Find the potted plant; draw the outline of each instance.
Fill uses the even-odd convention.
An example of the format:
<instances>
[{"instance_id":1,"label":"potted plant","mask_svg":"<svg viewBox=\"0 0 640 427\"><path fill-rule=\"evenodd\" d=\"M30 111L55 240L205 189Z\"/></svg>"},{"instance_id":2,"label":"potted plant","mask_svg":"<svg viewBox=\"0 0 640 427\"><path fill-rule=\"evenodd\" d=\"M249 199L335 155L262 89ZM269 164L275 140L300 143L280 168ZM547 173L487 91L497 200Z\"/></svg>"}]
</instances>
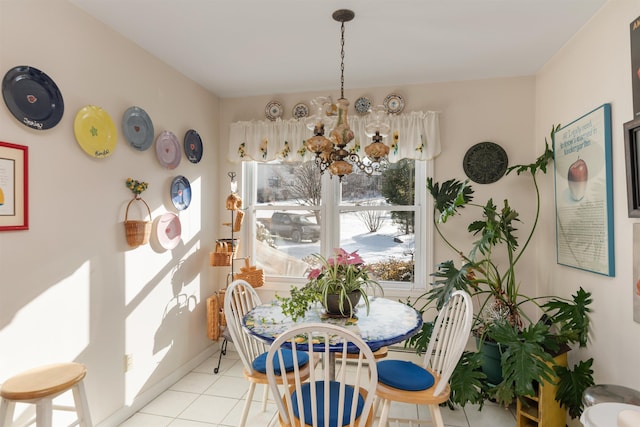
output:
<instances>
[{"instance_id":1,"label":"potted plant","mask_svg":"<svg viewBox=\"0 0 640 427\"><path fill-rule=\"evenodd\" d=\"M571 345L586 346L589 329L589 318L591 295L581 288L569 299L552 296L530 297L521 293L516 267L532 240L540 215L540 194L536 176L538 172L545 173L554 155L547 142L544 152L533 164L510 166L506 173L527 173L531 176L536 198L536 208L534 221L522 245L516 225L520 221L518 212L511 207L506 198L500 208L490 199L483 204L473 202L473 190L469 182L452 179L441 184L428 180L427 187L434 200L434 229L442 239L461 259L459 263L449 260L438 264L433 285L425 294L406 302L422 312L434 302L439 309L455 289L464 289L477 301L473 332L477 338L478 352L465 352L451 379L451 402L459 404L472 403L481 404L487 397L507 406L517 397L534 395L535 384L558 381L559 389L555 398L567 408L571 417L578 417L582 410L581 396L584 389L593 384L591 365L592 359L578 363L573 371L554 363L554 356L568 349ZM482 214L468 224L467 229L474 241L468 251L462 251L447 238L441 225L455 217L462 208L477 208ZM482 368L485 361L483 353L491 343L496 343L500 362L499 379L490 381ZM420 352L425 351L430 333L427 323L422 331L406 343ZM539 319L528 316L527 306L543 314ZM551 137L559 129L559 125L551 129Z\"/></svg>"},{"instance_id":2,"label":"potted plant","mask_svg":"<svg viewBox=\"0 0 640 427\"><path fill-rule=\"evenodd\" d=\"M370 271L356 251L350 253L341 248L335 250L334 257L326 258L318 254L312 255L319 266L310 270L308 277L309 281L302 287L291 287L289 298L276 295L281 304L283 313L291 317L295 320L304 316L305 312L315 303L321 303L329 315L351 316L360 299L364 300L368 313L369 307L369 301L367 291L374 290L383 293L382 288L378 282L370 277Z\"/></svg>"}]
</instances>

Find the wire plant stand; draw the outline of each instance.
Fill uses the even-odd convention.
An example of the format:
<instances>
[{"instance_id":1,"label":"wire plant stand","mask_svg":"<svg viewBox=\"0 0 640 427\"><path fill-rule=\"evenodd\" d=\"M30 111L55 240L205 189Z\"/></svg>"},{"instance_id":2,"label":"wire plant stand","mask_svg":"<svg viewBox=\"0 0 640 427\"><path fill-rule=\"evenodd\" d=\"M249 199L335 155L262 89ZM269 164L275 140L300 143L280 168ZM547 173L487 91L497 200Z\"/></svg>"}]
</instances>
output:
<instances>
[{"instance_id":1,"label":"wire plant stand","mask_svg":"<svg viewBox=\"0 0 640 427\"><path fill-rule=\"evenodd\" d=\"M230 224L231 232L231 241L232 249L231 247L232 254L230 264L230 271L227 275L225 286L225 290L233 279L234 275L235 248L235 228L234 223L236 211L235 209L230 209L231 220ZM218 374L221 366L222 357L226 355L228 347L228 343L232 341L231 337L228 332L227 327L223 325L222 338L223 340L220 349L217 366L213 370L214 374ZM235 194L237 189L237 181L235 180L236 174L235 172L227 172L230 179L231 194ZM224 301L221 306L224 307ZM224 308L222 308L222 312L224 313Z\"/></svg>"}]
</instances>

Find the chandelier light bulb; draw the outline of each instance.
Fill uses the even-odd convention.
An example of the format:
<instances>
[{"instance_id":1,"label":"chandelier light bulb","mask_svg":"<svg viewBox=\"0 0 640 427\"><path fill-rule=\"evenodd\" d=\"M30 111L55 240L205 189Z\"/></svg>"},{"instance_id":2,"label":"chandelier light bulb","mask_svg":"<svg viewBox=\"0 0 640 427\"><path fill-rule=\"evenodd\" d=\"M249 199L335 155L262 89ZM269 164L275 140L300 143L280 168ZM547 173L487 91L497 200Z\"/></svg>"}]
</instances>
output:
<instances>
[{"instance_id":1,"label":"chandelier light bulb","mask_svg":"<svg viewBox=\"0 0 640 427\"><path fill-rule=\"evenodd\" d=\"M384 106L379 104L378 106L372 107L369 111L369 116L371 120L365 127L365 133L369 138L374 137L377 133L383 137L388 137L390 130L390 126L388 122L388 115Z\"/></svg>"}]
</instances>

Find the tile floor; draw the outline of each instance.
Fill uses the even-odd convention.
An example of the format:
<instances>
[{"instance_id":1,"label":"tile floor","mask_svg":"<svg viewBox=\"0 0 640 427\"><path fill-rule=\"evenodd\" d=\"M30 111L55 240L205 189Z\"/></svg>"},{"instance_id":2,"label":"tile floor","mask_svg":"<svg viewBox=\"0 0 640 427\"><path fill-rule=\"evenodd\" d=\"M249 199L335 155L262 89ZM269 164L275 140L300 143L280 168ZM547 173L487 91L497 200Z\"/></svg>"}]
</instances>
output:
<instances>
[{"instance_id":1,"label":"tile floor","mask_svg":"<svg viewBox=\"0 0 640 427\"><path fill-rule=\"evenodd\" d=\"M121 427L234 427L238 425L249 383L243 378L242 363L229 343L229 350L222 360L219 373L214 375L213 370L217 366L219 353L216 353L123 423ZM480 412L474 407L458 408L454 410L442 409L445 425L451 427L512 427L517 424L513 412L488 402ZM261 402L263 388L259 384L254 395L254 400L247 423L247 427L266 427L273 421L277 424L275 403L268 403L266 412L261 412ZM393 403L390 416L400 416L428 418L428 410L423 407ZM418 360L414 354L392 349L388 357Z\"/></svg>"}]
</instances>

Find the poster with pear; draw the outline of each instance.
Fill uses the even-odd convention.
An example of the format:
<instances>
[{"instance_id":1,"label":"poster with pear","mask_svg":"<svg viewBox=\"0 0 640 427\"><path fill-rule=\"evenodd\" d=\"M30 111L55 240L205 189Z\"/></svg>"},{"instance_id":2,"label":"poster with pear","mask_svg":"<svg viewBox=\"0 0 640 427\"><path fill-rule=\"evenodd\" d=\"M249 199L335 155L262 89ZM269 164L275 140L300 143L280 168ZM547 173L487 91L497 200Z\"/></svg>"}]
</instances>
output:
<instances>
[{"instance_id":1,"label":"poster with pear","mask_svg":"<svg viewBox=\"0 0 640 427\"><path fill-rule=\"evenodd\" d=\"M611 157L611 104L604 104L565 126L559 128L554 135L556 210L557 260L559 264L614 277L614 257L612 208L613 204Z\"/></svg>"}]
</instances>

